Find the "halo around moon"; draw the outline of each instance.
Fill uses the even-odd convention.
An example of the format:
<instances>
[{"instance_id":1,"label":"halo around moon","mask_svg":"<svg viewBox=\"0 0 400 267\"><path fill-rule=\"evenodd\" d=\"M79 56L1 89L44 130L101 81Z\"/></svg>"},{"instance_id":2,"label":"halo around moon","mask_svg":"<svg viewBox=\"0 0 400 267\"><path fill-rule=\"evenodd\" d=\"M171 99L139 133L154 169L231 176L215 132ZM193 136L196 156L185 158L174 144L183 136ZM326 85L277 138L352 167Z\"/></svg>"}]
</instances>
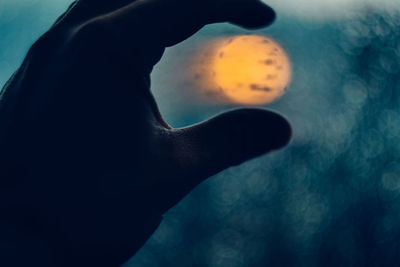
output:
<instances>
[{"instance_id":1,"label":"halo around moon","mask_svg":"<svg viewBox=\"0 0 400 267\"><path fill-rule=\"evenodd\" d=\"M266 36L254 35L240 35L226 38L222 38L215 41L208 45L203 52L204 58L196 63L197 72L195 77L208 96L223 102L246 105L262 105L272 102L284 94L284 90L290 82L291 76L291 67L289 59L282 47L276 42Z\"/></svg>"}]
</instances>

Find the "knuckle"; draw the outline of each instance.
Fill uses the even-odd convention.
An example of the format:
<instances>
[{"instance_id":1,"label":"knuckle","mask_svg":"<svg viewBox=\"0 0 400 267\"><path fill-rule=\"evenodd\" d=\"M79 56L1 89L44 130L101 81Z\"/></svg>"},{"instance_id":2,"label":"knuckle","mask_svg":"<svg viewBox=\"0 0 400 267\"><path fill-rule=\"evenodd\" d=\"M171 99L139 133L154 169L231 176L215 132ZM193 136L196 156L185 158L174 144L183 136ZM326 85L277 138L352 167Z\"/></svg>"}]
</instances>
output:
<instances>
[{"instance_id":1,"label":"knuckle","mask_svg":"<svg viewBox=\"0 0 400 267\"><path fill-rule=\"evenodd\" d=\"M73 35L73 39L87 43L88 42L98 41L99 39L103 39L106 34L107 29L106 22L102 20L98 19L84 23L86 24L84 24L79 26L78 28L74 29L72 35Z\"/></svg>"},{"instance_id":2,"label":"knuckle","mask_svg":"<svg viewBox=\"0 0 400 267\"><path fill-rule=\"evenodd\" d=\"M72 50L80 51L77 53L83 53L87 56L98 56L99 54L104 56L104 50L111 50L113 47L113 41L110 37L110 27L107 22L101 19L95 19L84 24L72 30L67 39L67 43Z\"/></svg>"}]
</instances>

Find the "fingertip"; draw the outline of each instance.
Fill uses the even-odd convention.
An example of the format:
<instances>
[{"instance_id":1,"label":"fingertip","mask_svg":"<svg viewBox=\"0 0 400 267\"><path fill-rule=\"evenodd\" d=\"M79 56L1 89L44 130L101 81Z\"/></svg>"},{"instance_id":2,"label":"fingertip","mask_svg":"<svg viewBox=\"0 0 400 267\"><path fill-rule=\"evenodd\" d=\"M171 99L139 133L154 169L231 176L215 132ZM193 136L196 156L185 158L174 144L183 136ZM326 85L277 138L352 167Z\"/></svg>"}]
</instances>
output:
<instances>
[{"instance_id":1,"label":"fingertip","mask_svg":"<svg viewBox=\"0 0 400 267\"><path fill-rule=\"evenodd\" d=\"M244 109L242 110L238 110L238 113L246 114L241 121L246 125L242 128L246 131L244 143L245 141L246 151L245 156L250 158L283 148L290 142L292 134L292 129L288 120L278 113L272 111L261 109Z\"/></svg>"},{"instance_id":2,"label":"fingertip","mask_svg":"<svg viewBox=\"0 0 400 267\"><path fill-rule=\"evenodd\" d=\"M236 16L230 20L231 23L236 24L242 27L249 29L255 29L265 27L271 25L275 21L276 17L276 13L272 8L260 1L256 1L251 5L247 4L242 6L240 12L238 12Z\"/></svg>"},{"instance_id":3,"label":"fingertip","mask_svg":"<svg viewBox=\"0 0 400 267\"><path fill-rule=\"evenodd\" d=\"M288 145L289 144L292 137L292 128L288 120L281 115L276 113L273 113L275 117L275 118L271 119L270 122L271 126L273 127L274 131L270 131L270 137L273 142L270 142L270 149L273 150L279 149L284 147Z\"/></svg>"}]
</instances>

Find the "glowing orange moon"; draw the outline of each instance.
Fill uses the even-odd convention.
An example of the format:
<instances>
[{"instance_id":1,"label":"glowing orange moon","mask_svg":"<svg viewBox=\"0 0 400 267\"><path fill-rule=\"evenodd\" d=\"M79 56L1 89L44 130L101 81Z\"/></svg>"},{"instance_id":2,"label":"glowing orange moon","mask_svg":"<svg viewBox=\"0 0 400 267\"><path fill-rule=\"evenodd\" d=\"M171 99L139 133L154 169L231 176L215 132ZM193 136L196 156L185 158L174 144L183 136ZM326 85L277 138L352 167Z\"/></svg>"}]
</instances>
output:
<instances>
[{"instance_id":1,"label":"glowing orange moon","mask_svg":"<svg viewBox=\"0 0 400 267\"><path fill-rule=\"evenodd\" d=\"M240 35L217 40L212 46L213 51L209 58L209 63L207 67L211 71L207 80L209 91L211 87L216 94L221 94L231 103L247 105L260 105L270 103L280 97L289 83L291 78L291 67L289 59L283 48L278 43L267 37L258 35Z\"/></svg>"}]
</instances>

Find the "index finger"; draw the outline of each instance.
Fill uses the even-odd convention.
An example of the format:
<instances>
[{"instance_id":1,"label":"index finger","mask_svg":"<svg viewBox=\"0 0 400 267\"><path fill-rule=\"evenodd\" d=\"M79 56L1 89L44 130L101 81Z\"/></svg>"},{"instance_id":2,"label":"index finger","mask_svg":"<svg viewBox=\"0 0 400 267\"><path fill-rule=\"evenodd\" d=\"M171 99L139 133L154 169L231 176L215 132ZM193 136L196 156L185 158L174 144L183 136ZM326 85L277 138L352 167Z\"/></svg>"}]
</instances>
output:
<instances>
[{"instance_id":1,"label":"index finger","mask_svg":"<svg viewBox=\"0 0 400 267\"><path fill-rule=\"evenodd\" d=\"M275 12L269 6L258 0L211 0L199 1L177 0L141 0L128 5L106 15L107 20L111 22L113 29L117 30L121 35L131 39L133 33L138 30L144 40L149 39L148 41L158 41L165 47L174 45L184 40L189 37L207 24L219 22L230 22L246 28L256 28L266 26L273 22L275 18Z\"/></svg>"}]
</instances>

